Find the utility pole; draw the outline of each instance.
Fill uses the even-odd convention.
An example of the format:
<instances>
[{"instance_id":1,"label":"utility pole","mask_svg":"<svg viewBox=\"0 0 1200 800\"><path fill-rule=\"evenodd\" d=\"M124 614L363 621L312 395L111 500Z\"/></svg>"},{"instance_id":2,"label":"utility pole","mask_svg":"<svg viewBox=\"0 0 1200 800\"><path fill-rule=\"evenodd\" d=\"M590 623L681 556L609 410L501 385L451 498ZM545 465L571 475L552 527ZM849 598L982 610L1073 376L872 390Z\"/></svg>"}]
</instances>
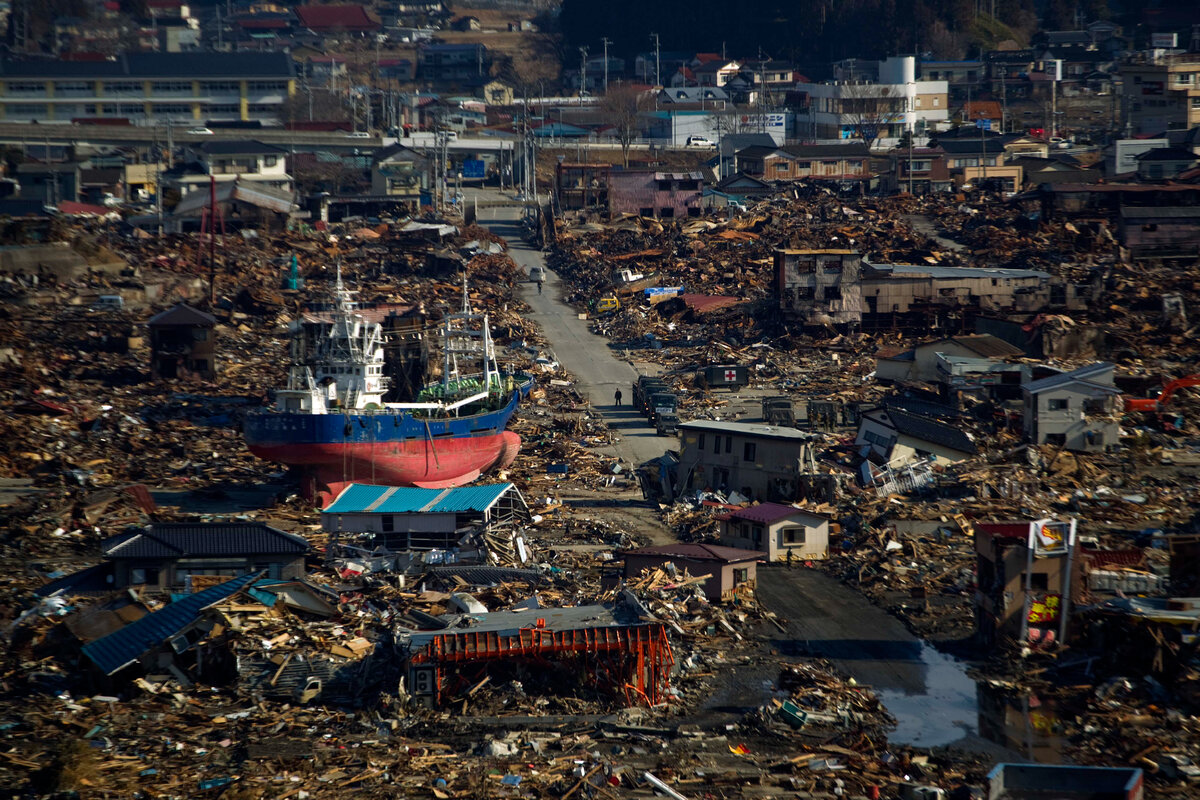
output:
<instances>
[{"instance_id":1,"label":"utility pole","mask_svg":"<svg viewBox=\"0 0 1200 800\"><path fill-rule=\"evenodd\" d=\"M655 84L657 86L661 86L660 61L660 38L658 33L651 33L650 35L654 42L655 46L656 79Z\"/></svg>"},{"instance_id":2,"label":"utility pole","mask_svg":"<svg viewBox=\"0 0 1200 800\"><path fill-rule=\"evenodd\" d=\"M609 71L608 52L608 46L612 42L606 37L602 37L602 43L604 51L604 88L605 94L607 94L608 88L608 75Z\"/></svg>"},{"instance_id":3,"label":"utility pole","mask_svg":"<svg viewBox=\"0 0 1200 800\"><path fill-rule=\"evenodd\" d=\"M586 69L588 50L587 46L581 46L579 49L581 56L580 92L579 98L581 107L586 87Z\"/></svg>"}]
</instances>

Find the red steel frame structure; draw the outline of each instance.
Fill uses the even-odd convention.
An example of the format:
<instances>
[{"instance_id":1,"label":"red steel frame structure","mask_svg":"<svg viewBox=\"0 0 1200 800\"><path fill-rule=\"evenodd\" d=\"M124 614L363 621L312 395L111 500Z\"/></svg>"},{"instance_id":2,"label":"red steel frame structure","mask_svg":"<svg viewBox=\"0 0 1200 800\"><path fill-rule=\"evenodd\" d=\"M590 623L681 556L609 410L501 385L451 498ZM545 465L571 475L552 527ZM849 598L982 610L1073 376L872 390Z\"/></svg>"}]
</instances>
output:
<instances>
[{"instance_id":1,"label":"red steel frame structure","mask_svg":"<svg viewBox=\"0 0 1200 800\"><path fill-rule=\"evenodd\" d=\"M652 706L662 702L669 684L669 676L674 660L664 626L660 623L620 626L589 627L555 630L537 627L505 631L448 630L437 634L409 657L411 666L430 666L435 669L434 704L441 705L445 668L454 665L511 659L551 660L557 656L580 655L605 658L613 668L621 670L627 702L632 705L640 701Z\"/></svg>"}]
</instances>

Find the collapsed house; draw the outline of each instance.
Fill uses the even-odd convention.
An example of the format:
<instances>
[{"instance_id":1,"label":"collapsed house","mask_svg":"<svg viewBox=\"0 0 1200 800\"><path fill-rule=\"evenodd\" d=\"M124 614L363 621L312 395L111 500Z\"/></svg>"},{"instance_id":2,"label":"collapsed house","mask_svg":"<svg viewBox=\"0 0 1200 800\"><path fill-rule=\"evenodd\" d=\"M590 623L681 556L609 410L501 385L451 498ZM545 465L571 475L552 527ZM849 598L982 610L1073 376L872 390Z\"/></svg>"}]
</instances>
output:
<instances>
[{"instance_id":1,"label":"collapsed house","mask_svg":"<svg viewBox=\"0 0 1200 800\"><path fill-rule=\"evenodd\" d=\"M664 699L674 659L664 626L631 594L623 593L621 603L546 609L540 608L422 618L424 629L398 632L397 644L407 664L406 687L413 697L435 707L471 687L478 669L520 663L556 666L587 660L586 681L624 696L628 705L655 705Z\"/></svg>"}]
</instances>

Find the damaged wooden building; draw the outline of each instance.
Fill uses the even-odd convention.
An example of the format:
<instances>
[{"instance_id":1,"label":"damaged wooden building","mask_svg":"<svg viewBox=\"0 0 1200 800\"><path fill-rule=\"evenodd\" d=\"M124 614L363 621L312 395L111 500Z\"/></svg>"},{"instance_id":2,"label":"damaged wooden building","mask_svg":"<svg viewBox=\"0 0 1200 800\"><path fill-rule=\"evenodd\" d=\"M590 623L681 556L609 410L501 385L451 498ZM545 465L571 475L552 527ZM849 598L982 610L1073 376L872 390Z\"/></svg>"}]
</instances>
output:
<instances>
[{"instance_id":1,"label":"damaged wooden building","mask_svg":"<svg viewBox=\"0 0 1200 800\"><path fill-rule=\"evenodd\" d=\"M1034 313L1053 308L1085 309L1099 288L1093 284L1065 283L1040 270L871 263L854 250L822 249L797 250L781 248L774 251L775 276L781 311L786 319L805 328L820 328L847 331L899 329L956 333L969 329L969 320L974 313L1003 311Z\"/></svg>"},{"instance_id":2,"label":"damaged wooden building","mask_svg":"<svg viewBox=\"0 0 1200 800\"><path fill-rule=\"evenodd\" d=\"M449 549L458 546L463 537L479 531L485 537L498 537L498 529L527 524L530 519L528 507L519 489L512 482L441 489L350 484L321 513L322 528L340 539L361 533L374 546L394 551Z\"/></svg>"}]
</instances>

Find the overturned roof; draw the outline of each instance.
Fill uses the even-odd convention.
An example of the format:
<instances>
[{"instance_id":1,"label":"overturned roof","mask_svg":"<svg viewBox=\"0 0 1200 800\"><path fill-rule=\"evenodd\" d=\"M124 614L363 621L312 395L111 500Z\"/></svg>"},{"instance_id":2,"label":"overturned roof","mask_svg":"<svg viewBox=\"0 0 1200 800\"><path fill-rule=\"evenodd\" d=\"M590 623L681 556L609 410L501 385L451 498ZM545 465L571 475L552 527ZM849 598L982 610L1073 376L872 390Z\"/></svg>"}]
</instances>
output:
<instances>
[{"instance_id":1,"label":"overturned roof","mask_svg":"<svg viewBox=\"0 0 1200 800\"><path fill-rule=\"evenodd\" d=\"M198 620L202 611L233 596L258 578L261 573L252 573L234 579L179 600L83 647L82 652L106 675L111 675L134 662L149 650L173 637Z\"/></svg>"},{"instance_id":2,"label":"overturned roof","mask_svg":"<svg viewBox=\"0 0 1200 800\"><path fill-rule=\"evenodd\" d=\"M916 439L945 447L952 450L973 455L978 452L977 446L964 431L936 420L892 407L882 411L886 418L880 421L896 430L900 434Z\"/></svg>"},{"instance_id":3,"label":"overturned roof","mask_svg":"<svg viewBox=\"0 0 1200 800\"><path fill-rule=\"evenodd\" d=\"M289 213L295 208L294 193L263 184L258 181L239 179L232 181L222 181L217 183L215 190L216 203L241 202L276 213L283 214ZM173 211L173 217L200 216L210 204L210 192L193 191L182 198Z\"/></svg>"}]
</instances>

